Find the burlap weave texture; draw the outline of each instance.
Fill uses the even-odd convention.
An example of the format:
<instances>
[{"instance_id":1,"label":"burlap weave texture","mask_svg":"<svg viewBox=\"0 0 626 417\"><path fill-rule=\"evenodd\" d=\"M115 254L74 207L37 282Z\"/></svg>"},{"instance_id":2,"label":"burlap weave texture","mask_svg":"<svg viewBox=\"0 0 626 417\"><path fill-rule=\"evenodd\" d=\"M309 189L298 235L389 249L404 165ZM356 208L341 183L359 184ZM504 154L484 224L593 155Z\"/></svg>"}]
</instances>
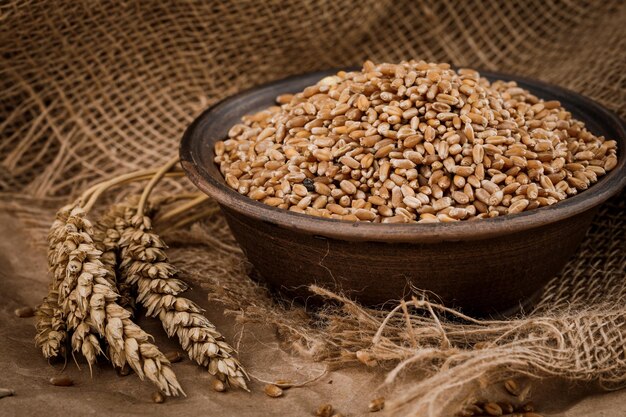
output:
<instances>
[{"instance_id":1,"label":"burlap weave texture","mask_svg":"<svg viewBox=\"0 0 626 417\"><path fill-rule=\"evenodd\" d=\"M0 102L3 141L0 147L0 190L22 191L36 198L64 195L81 184L105 175L163 162L174 154L183 129L201 109L226 96L262 82L312 70L359 64L366 59L393 61L415 58L525 75L556 83L594 98L622 116L626 116L625 32L626 7L619 0L589 4L582 2L502 2L494 0L480 2L348 1L240 1L218 2L170 2L14 1L2 6Z\"/></svg>"},{"instance_id":2,"label":"burlap weave texture","mask_svg":"<svg viewBox=\"0 0 626 417\"><path fill-rule=\"evenodd\" d=\"M161 164L176 154L183 130L200 111L223 97L266 81L312 70L359 64L364 60L387 61L415 58L525 75L561 85L591 97L626 118L626 6L625 2L541 1L516 2L484 1L229 1L223 2L159 1L19 1L0 4L0 200L36 232L44 230L52 216L50 208L102 177ZM421 335L409 335L402 316L393 319L374 345L371 341L388 311L365 310L342 299L339 308L324 312L319 319L326 327L312 326L295 314L287 314L259 287L248 281L240 266L241 254L232 246L228 263L180 243L178 259L188 274L219 270L226 281L214 281L213 294L249 319L268 317L310 354L329 361L353 361L356 350L366 350L382 364L394 364L414 357L415 349L406 341L424 336L422 347L435 350L425 360L439 368L443 362L453 366L396 397L401 410L417 410L421 401L438 402L445 389L434 396L419 390L428 385L443 387L454 378L476 384L467 364L499 363L510 370L531 369L532 375L555 374L583 380L599 380L611 388L625 383L626 359L623 349L626 337L626 227L623 204L618 201L604 207L579 253L547 288L539 307L528 316L506 323L448 323L440 334L432 317L422 315L423 305L409 311L415 327L425 329ZM222 233L227 234L223 221L202 226ZM475 343L487 343L490 349L473 350ZM484 367L484 373L494 372L495 367ZM353 329L362 329L355 339Z\"/></svg>"}]
</instances>

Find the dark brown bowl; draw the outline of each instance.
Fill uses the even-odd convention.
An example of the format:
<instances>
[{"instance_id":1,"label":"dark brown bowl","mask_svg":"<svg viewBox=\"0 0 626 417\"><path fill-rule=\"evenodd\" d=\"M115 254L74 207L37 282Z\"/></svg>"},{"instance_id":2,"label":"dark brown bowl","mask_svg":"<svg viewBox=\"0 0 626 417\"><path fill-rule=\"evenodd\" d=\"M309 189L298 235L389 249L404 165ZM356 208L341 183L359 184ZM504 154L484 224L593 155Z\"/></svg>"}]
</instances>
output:
<instances>
[{"instance_id":1,"label":"dark brown bowl","mask_svg":"<svg viewBox=\"0 0 626 417\"><path fill-rule=\"evenodd\" d=\"M180 155L183 169L198 188L218 201L234 235L258 273L271 286L294 297L308 297L307 286L314 283L344 292L366 304L372 305L404 297L414 287L434 293L447 305L461 308L470 314L481 315L514 311L540 291L546 282L560 271L579 244L600 204L620 191L626 183L625 151L626 147L626 127L615 115L596 103L575 93L541 82L498 73L481 73L489 79L513 80L539 97L549 100L558 100L594 133L618 141L618 166L589 189L554 205L522 213L477 221L440 224L378 224L324 219L274 208L252 200L228 187L213 160L213 143L226 137L229 129L243 116L274 104L277 95L299 91L337 70L331 70L296 76L260 86L225 99L202 113L186 130L180 146Z\"/></svg>"}]
</instances>

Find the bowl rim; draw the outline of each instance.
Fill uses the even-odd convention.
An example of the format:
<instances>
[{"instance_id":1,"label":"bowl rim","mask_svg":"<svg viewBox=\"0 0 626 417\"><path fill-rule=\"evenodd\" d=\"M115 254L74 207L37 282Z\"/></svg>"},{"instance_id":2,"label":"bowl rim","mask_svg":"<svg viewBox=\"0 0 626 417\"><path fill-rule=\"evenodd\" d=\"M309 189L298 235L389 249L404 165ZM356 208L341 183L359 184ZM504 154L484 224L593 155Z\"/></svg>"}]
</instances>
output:
<instances>
[{"instance_id":1,"label":"bowl rim","mask_svg":"<svg viewBox=\"0 0 626 417\"><path fill-rule=\"evenodd\" d=\"M235 101L277 86L288 86L290 82L316 76L323 77L341 70L353 70L349 67L312 72L292 76L256 86L225 98L206 109L188 126L183 135L179 150L181 164L188 177L200 190L216 200L220 205L247 217L318 237L354 241L369 241L427 243L448 241L475 240L501 236L539 227L562 220L594 208L619 192L626 184L626 124L615 114L589 98L561 87L525 77L497 72L479 71L481 75L488 78L515 81L527 88L524 84L580 102L586 109L590 110L606 124L610 124L618 134L614 139L618 142L618 165L588 189L553 205L519 213L472 221L464 221L445 223L419 223L399 224L359 222L323 218L272 207L240 194L215 178L197 161L194 149L194 134L201 122L211 117L213 113ZM275 91L275 96L291 90Z\"/></svg>"}]
</instances>

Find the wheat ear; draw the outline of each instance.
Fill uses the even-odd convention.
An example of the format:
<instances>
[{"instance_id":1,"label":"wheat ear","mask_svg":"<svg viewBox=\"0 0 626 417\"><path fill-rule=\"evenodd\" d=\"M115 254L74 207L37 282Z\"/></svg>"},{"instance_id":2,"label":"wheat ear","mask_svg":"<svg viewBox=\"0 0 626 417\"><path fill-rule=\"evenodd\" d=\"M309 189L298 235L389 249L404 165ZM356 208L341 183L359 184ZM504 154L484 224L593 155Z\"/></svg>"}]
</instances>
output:
<instances>
[{"instance_id":1,"label":"wheat ear","mask_svg":"<svg viewBox=\"0 0 626 417\"><path fill-rule=\"evenodd\" d=\"M66 343L68 336L64 316L58 301L58 287L66 271L55 263L59 251L63 246L69 232L67 225L67 220L73 207L72 204L61 208L58 212L48 234L48 250L47 259L49 271L52 275L48 293L36 311L36 332L35 343L41 349L44 356L49 359L62 355L66 356Z\"/></svg>"},{"instance_id":2,"label":"wheat ear","mask_svg":"<svg viewBox=\"0 0 626 417\"><path fill-rule=\"evenodd\" d=\"M35 341L37 346L41 348L44 357L50 359L59 356L65 356L66 352L65 345L67 338L67 333L65 323L58 302L58 292L50 287L48 295L43 300L41 305L37 307L36 316L36 332Z\"/></svg>"},{"instance_id":3,"label":"wheat ear","mask_svg":"<svg viewBox=\"0 0 626 417\"><path fill-rule=\"evenodd\" d=\"M201 314L203 310L191 301L178 295L189 287L177 277L177 272L174 266L169 262L164 250L166 246L159 236L151 231L151 220L148 216L134 215L122 235L120 246L122 250L122 268L126 281L138 287L138 301L147 309L146 314L160 319L169 337L177 336L182 347L188 354L190 358L208 369L211 374L233 386L247 390L246 379L247 375L237 359L233 357L234 349L224 341L223 337L209 320Z\"/></svg>"},{"instance_id":4,"label":"wheat ear","mask_svg":"<svg viewBox=\"0 0 626 417\"><path fill-rule=\"evenodd\" d=\"M115 366L122 367L126 362L136 372L140 379L146 377L167 395L176 395L184 393L178 382L169 362L154 344L150 343L151 336L145 332L131 320L131 313L115 302L119 295L114 288L114 279L107 279L107 275L112 271L106 269L99 259L91 260L97 268L98 272L95 276L92 299L98 296L98 303L90 302L91 318L101 335L107 340L111 354L111 360Z\"/></svg>"},{"instance_id":5,"label":"wheat ear","mask_svg":"<svg viewBox=\"0 0 626 417\"><path fill-rule=\"evenodd\" d=\"M118 267L121 261L121 257L119 243L123 231L128 227L131 218L135 211L135 208L139 200L139 196L133 196L126 199L124 202L112 205L105 211L95 224L95 239L96 247L102 251L101 259L104 266L109 272L114 279L120 297L117 302L134 316L136 308L136 298L133 292L133 286L129 284L123 279L117 279ZM180 199L176 196L171 196L163 198L156 199L145 210L151 214L157 211L160 206L174 200Z\"/></svg>"},{"instance_id":6,"label":"wheat ear","mask_svg":"<svg viewBox=\"0 0 626 417\"><path fill-rule=\"evenodd\" d=\"M130 312L131 316L135 315L136 304L131 285L127 284L123 279L118 279L117 272L119 261L119 241L123 230L126 226L127 221L124 217L130 208L130 203L119 203L111 206L98 220L95 225L95 239L96 247L102 251L101 260L108 273L113 279L120 297L116 302Z\"/></svg>"},{"instance_id":7,"label":"wheat ear","mask_svg":"<svg viewBox=\"0 0 626 417\"><path fill-rule=\"evenodd\" d=\"M111 354L111 361L120 368L126 363L133 369L142 380L146 377L167 395L184 394L177 380L169 362L156 346L150 342L151 337L132 321L130 313L116 302L119 297L115 287L115 272L106 268L100 258L102 254L87 237L93 234L92 225L84 218L85 214L81 208L74 208L68 221L82 227L82 235L86 240L77 246L79 251L74 258L70 255L67 278L61 285L60 299L70 288L68 300L75 300L74 314L89 314L90 321L101 336L107 340ZM74 260L82 261L82 265L75 264L75 268L69 267ZM68 326L72 328L74 323L68 314ZM73 283L72 281L75 274L79 274Z\"/></svg>"}]
</instances>

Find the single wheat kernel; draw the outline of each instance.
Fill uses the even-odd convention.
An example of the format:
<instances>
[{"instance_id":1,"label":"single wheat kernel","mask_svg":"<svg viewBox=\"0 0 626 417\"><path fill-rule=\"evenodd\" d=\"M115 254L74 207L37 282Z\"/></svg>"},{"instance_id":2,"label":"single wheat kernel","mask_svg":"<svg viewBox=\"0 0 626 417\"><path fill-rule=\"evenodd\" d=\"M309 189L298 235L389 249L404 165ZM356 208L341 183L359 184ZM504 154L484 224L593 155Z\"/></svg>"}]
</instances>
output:
<instances>
[{"instance_id":1,"label":"single wheat kernel","mask_svg":"<svg viewBox=\"0 0 626 417\"><path fill-rule=\"evenodd\" d=\"M503 415L503 411L501 407L497 403L493 402L489 402L485 404L484 404L483 408L486 413L491 416L501 416Z\"/></svg>"},{"instance_id":2,"label":"single wheat kernel","mask_svg":"<svg viewBox=\"0 0 626 417\"><path fill-rule=\"evenodd\" d=\"M223 382L218 379L215 379L211 382L211 386L214 391L219 392L223 392L227 390L226 386Z\"/></svg>"},{"instance_id":3,"label":"single wheat kernel","mask_svg":"<svg viewBox=\"0 0 626 417\"><path fill-rule=\"evenodd\" d=\"M504 386L507 392L512 395L514 396L518 396L519 394L519 387L517 383L513 380L509 380L505 381Z\"/></svg>"},{"instance_id":4,"label":"single wheat kernel","mask_svg":"<svg viewBox=\"0 0 626 417\"><path fill-rule=\"evenodd\" d=\"M330 404L323 404L318 407L318 408L315 413L315 417L332 417L333 411L333 406Z\"/></svg>"},{"instance_id":5,"label":"single wheat kernel","mask_svg":"<svg viewBox=\"0 0 626 417\"><path fill-rule=\"evenodd\" d=\"M273 384L269 384L265 385L264 390L265 394L270 397L275 398L279 397L283 395L283 389Z\"/></svg>"},{"instance_id":6,"label":"single wheat kernel","mask_svg":"<svg viewBox=\"0 0 626 417\"><path fill-rule=\"evenodd\" d=\"M0 399L6 397L13 396L15 393L15 391L11 389L1 388L0 389Z\"/></svg>"},{"instance_id":7,"label":"single wheat kernel","mask_svg":"<svg viewBox=\"0 0 626 417\"><path fill-rule=\"evenodd\" d=\"M72 386L74 385L74 381L70 378L66 376L61 376L57 377L53 377L49 379L50 384L57 386L61 386L65 387Z\"/></svg>"},{"instance_id":8,"label":"single wheat kernel","mask_svg":"<svg viewBox=\"0 0 626 417\"><path fill-rule=\"evenodd\" d=\"M385 400L384 397L380 397L371 401L368 405L368 410L371 412L377 412L383 409L385 404Z\"/></svg>"},{"instance_id":9,"label":"single wheat kernel","mask_svg":"<svg viewBox=\"0 0 626 417\"><path fill-rule=\"evenodd\" d=\"M165 396L159 391L155 392L154 392L151 397L153 402L156 403L164 403L165 401Z\"/></svg>"},{"instance_id":10,"label":"single wheat kernel","mask_svg":"<svg viewBox=\"0 0 626 417\"><path fill-rule=\"evenodd\" d=\"M18 317L20 318L24 318L33 317L35 313L34 309L31 307L22 307L14 310L14 314Z\"/></svg>"},{"instance_id":11,"label":"single wheat kernel","mask_svg":"<svg viewBox=\"0 0 626 417\"><path fill-rule=\"evenodd\" d=\"M181 352L177 351L172 351L165 353L165 355L166 359L172 363L177 363L183 360L184 358L183 354Z\"/></svg>"}]
</instances>

